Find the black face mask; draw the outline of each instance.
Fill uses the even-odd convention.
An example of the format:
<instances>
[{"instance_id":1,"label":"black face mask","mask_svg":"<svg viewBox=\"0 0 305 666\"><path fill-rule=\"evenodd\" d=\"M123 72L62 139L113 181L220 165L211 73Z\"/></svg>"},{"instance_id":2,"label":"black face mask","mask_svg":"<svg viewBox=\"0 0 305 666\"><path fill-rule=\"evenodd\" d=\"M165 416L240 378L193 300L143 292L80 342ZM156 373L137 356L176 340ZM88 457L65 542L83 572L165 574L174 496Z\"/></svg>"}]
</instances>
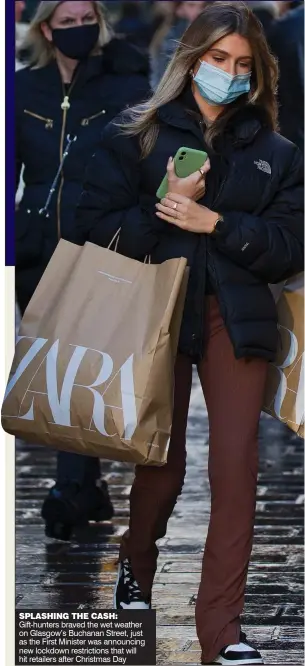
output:
<instances>
[{"instance_id":1,"label":"black face mask","mask_svg":"<svg viewBox=\"0 0 305 666\"><path fill-rule=\"evenodd\" d=\"M98 23L75 27L58 29L53 29L52 32L53 44L63 55L74 60L81 60L87 57L96 45L99 37L100 28Z\"/></svg>"}]
</instances>

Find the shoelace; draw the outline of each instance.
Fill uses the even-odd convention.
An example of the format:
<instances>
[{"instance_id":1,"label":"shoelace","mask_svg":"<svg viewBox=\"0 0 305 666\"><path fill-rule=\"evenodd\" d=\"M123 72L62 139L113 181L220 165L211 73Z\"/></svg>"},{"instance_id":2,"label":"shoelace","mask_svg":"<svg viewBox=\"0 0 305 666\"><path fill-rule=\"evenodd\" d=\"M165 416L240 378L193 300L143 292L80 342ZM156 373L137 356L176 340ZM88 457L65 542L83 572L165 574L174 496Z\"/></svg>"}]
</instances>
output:
<instances>
[{"instance_id":1,"label":"shoelace","mask_svg":"<svg viewBox=\"0 0 305 666\"><path fill-rule=\"evenodd\" d=\"M131 601L142 601L143 597L136 581L134 578L131 566L128 560L124 560L123 565L123 569L124 583L128 584L129 593L129 597Z\"/></svg>"}]
</instances>

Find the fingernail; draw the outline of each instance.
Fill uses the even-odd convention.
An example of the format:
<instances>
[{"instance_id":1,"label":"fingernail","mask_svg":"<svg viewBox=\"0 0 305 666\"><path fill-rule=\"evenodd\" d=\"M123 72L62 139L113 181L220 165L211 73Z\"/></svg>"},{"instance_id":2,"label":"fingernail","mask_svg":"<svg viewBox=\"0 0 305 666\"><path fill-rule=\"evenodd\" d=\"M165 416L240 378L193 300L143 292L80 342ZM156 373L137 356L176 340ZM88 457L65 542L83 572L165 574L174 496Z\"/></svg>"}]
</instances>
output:
<instances>
[{"instance_id":1,"label":"fingernail","mask_svg":"<svg viewBox=\"0 0 305 666\"><path fill-rule=\"evenodd\" d=\"M172 162L173 161L173 157L171 156L170 155L169 161Z\"/></svg>"}]
</instances>

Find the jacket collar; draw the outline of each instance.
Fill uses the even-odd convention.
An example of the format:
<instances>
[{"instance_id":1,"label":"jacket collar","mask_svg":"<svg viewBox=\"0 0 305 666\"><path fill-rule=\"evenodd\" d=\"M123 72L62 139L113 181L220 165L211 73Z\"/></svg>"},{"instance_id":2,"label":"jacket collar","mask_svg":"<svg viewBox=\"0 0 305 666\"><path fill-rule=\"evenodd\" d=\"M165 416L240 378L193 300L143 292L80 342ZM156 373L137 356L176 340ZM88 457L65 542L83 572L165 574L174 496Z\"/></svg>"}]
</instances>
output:
<instances>
[{"instance_id":1,"label":"jacket collar","mask_svg":"<svg viewBox=\"0 0 305 666\"><path fill-rule=\"evenodd\" d=\"M201 141L203 137L200 123L202 120L199 108L192 93L191 86L189 83L179 97L161 107L158 111L159 118L165 123L182 129L191 131L198 136L199 133ZM259 107L249 104L245 106L237 108L235 113L230 119L225 130L225 134L230 143L237 145L245 145L251 143L258 132L262 127L267 126L267 119L264 110Z\"/></svg>"},{"instance_id":2,"label":"jacket collar","mask_svg":"<svg viewBox=\"0 0 305 666\"><path fill-rule=\"evenodd\" d=\"M74 73L75 87L79 88L85 85L89 81L93 79L98 78L104 74L125 75L142 74L148 77L149 73L149 59L145 52L131 44L122 40L114 38L104 48L100 55L88 57L85 61L79 63ZM43 89L62 90L62 81L56 60L52 60L49 64L42 68L32 69L35 72L36 82L39 88Z\"/></svg>"},{"instance_id":3,"label":"jacket collar","mask_svg":"<svg viewBox=\"0 0 305 666\"><path fill-rule=\"evenodd\" d=\"M41 68L33 68L32 71L35 75L36 84L40 89L44 90L47 88L50 90L61 90L63 85L59 69L56 60L52 60L49 64ZM86 61L79 63L75 70L72 81L79 87L91 79L99 75L101 71L101 56L94 56L88 58Z\"/></svg>"},{"instance_id":4,"label":"jacket collar","mask_svg":"<svg viewBox=\"0 0 305 666\"><path fill-rule=\"evenodd\" d=\"M202 143L203 137L202 129L199 123L202 119L199 108L197 105L191 90L191 86L189 84L177 98L159 108L158 111L158 116L163 123L179 128L180 129L189 131L196 135Z\"/></svg>"}]
</instances>

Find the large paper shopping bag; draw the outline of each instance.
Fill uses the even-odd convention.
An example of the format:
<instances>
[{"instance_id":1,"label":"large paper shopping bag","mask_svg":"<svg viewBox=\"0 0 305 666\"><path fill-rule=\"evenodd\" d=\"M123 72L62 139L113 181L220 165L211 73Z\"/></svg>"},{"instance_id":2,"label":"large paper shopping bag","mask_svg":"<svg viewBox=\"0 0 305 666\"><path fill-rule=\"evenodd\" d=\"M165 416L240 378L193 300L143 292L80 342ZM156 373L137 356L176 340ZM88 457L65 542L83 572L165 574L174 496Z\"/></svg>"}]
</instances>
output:
<instances>
[{"instance_id":1,"label":"large paper shopping bag","mask_svg":"<svg viewBox=\"0 0 305 666\"><path fill-rule=\"evenodd\" d=\"M160 265L147 265L89 243L82 248L61 240L26 311L22 321L2 410L2 425L6 431L23 439L63 450L111 459L146 464L165 464L172 421L175 359L186 290L187 272L185 259L172 259Z\"/></svg>"},{"instance_id":2,"label":"large paper shopping bag","mask_svg":"<svg viewBox=\"0 0 305 666\"><path fill-rule=\"evenodd\" d=\"M304 275L300 274L289 280L283 285L277 302L278 316L279 344L275 363L270 365L265 394L264 405L264 411L285 423L300 436L304 438Z\"/></svg>"}]
</instances>

